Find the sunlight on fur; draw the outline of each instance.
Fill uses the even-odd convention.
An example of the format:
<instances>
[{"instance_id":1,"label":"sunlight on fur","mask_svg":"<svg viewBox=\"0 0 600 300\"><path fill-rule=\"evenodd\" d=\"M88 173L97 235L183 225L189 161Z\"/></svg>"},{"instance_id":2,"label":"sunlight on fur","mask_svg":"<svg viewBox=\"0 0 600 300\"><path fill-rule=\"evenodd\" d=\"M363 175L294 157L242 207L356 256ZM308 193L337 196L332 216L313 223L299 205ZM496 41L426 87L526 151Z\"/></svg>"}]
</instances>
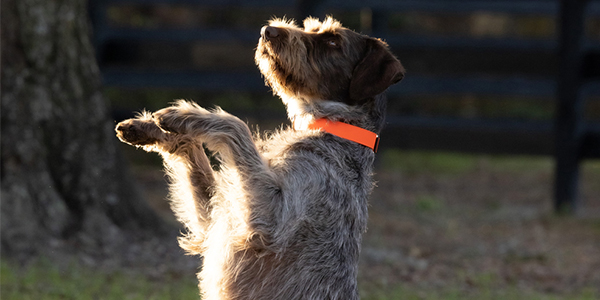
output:
<instances>
[{"instance_id":1,"label":"sunlight on fur","mask_svg":"<svg viewBox=\"0 0 600 300\"><path fill-rule=\"evenodd\" d=\"M367 201L373 187L372 171L375 154L371 148L320 130L307 130L309 124L318 119L343 122L379 134L384 123L386 104L385 89L403 79L405 69L381 40L362 35L343 27L334 18L329 17L322 22L310 17L304 21L305 30L296 26L292 20L275 19L262 29L255 60L267 84L286 106L291 124L274 133L262 137L252 134L247 125L238 118L218 108L208 110L192 102L180 100L171 106L152 113L143 112L136 118L123 121L116 126L117 136L121 141L162 155L171 184L170 196L173 212L187 230L178 242L188 253L202 255L202 268L198 275L203 300L332 299L349 300L358 299L357 273L361 239L367 224ZM219 168L212 169L204 147L217 154Z\"/></svg>"}]
</instances>

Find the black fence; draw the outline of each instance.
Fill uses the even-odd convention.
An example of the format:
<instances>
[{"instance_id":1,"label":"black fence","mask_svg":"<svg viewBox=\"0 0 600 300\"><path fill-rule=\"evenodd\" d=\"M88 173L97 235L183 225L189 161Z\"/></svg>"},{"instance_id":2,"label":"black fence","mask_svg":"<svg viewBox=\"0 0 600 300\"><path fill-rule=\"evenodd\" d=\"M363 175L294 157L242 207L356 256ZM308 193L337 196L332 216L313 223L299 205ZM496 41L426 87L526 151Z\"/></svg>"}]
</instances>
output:
<instances>
[{"instance_id":1,"label":"black fence","mask_svg":"<svg viewBox=\"0 0 600 300\"><path fill-rule=\"evenodd\" d=\"M557 211L574 211L577 207L577 190L580 160L600 157L600 122L586 119L583 113L588 104L600 98L600 37L590 37L585 28L590 19L600 17L600 2L577 0L531 0L527 1L493 0L413 0L395 1L373 0L300 1L166 0L91 0L90 7L97 53L105 85L123 87L175 87L214 91L234 90L268 92L257 69L250 63L260 26L246 26L243 20L259 18L264 22L273 15L293 17L300 20L309 15L323 17L327 14L355 14L358 20L355 29L385 39L410 72L406 78L388 91L389 97L401 97L468 94L481 95L499 95L521 101L525 97L543 99L556 107L554 117L548 120L468 118L411 116L390 114L381 146L408 149L422 149L501 154L554 155L556 159L555 206ZM479 12L495 15L544 16L555 20L556 33L545 37L516 36L478 36L432 35L419 32L400 32L389 29L397 25L395 14L412 13L468 15ZM133 6L140 10L158 6L166 7L189 6L206 12L203 18L213 20L211 26L126 26L115 25L109 14L112 8ZM169 53L171 47L186 47L191 41L210 44L245 45L248 50L240 66L193 68L186 67L186 61L195 58L174 56L169 67L161 67L161 63L154 63L153 50ZM213 52L223 51L223 55L236 56L235 50L217 48ZM420 57L420 65L411 66L411 57Z\"/></svg>"}]
</instances>

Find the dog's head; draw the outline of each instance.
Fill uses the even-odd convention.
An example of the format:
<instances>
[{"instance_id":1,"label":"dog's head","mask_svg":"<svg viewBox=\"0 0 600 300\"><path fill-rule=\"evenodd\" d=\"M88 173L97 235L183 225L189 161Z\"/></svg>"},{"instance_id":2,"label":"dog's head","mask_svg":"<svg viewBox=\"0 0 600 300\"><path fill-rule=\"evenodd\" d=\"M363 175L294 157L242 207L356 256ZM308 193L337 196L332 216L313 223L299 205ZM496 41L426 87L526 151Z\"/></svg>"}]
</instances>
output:
<instances>
[{"instance_id":1,"label":"dog's head","mask_svg":"<svg viewBox=\"0 0 600 300\"><path fill-rule=\"evenodd\" d=\"M299 97L307 99L333 100L352 105L360 104L383 92L390 86L398 82L403 78L405 70L399 60L390 52L386 43L378 39L362 35L344 27L337 21L330 17L321 22L311 17L304 20L304 28L297 27L293 22L282 19L271 20L268 26L263 27L255 56L256 62L267 83L275 93L283 97Z\"/></svg>"}]
</instances>

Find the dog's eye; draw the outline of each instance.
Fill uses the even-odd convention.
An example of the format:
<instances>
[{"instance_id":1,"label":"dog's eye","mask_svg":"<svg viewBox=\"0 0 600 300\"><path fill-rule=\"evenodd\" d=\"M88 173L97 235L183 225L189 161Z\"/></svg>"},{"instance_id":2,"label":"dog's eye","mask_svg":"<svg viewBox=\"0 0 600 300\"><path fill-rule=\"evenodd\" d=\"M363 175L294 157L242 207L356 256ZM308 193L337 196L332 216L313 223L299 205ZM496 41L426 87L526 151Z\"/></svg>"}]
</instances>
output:
<instances>
[{"instance_id":1,"label":"dog's eye","mask_svg":"<svg viewBox=\"0 0 600 300\"><path fill-rule=\"evenodd\" d=\"M336 40L330 39L326 41L326 44L331 47L338 47L338 44Z\"/></svg>"}]
</instances>

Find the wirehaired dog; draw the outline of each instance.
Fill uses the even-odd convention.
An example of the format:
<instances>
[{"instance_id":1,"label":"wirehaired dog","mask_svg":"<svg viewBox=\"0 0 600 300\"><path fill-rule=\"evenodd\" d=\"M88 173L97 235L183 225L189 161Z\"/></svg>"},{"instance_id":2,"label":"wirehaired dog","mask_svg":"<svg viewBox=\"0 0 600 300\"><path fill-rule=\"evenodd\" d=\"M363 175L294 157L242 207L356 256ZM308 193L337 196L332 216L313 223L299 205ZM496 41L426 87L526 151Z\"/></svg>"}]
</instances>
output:
<instances>
[{"instance_id":1,"label":"wirehaired dog","mask_svg":"<svg viewBox=\"0 0 600 300\"><path fill-rule=\"evenodd\" d=\"M190 253L203 255L203 267L198 275L203 299L358 299L357 272L361 238L367 223L367 199L372 189L372 169L379 133L383 126L386 103L384 91L404 77L404 68L381 40L362 35L346 28L329 16L322 22L310 17L304 21L304 28L297 27L292 21L275 19L262 29L255 60L266 82L285 103L292 126L262 138L253 136L244 122L218 108L210 111L191 102L179 101L172 106L119 123L116 128L118 137L125 142L162 155L172 182L171 200L174 212L187 229L187 234L180 238L180 245ZM212 169L202 145L218 154L221 163L218 169Z\"/></svg>"}]
</instances>

